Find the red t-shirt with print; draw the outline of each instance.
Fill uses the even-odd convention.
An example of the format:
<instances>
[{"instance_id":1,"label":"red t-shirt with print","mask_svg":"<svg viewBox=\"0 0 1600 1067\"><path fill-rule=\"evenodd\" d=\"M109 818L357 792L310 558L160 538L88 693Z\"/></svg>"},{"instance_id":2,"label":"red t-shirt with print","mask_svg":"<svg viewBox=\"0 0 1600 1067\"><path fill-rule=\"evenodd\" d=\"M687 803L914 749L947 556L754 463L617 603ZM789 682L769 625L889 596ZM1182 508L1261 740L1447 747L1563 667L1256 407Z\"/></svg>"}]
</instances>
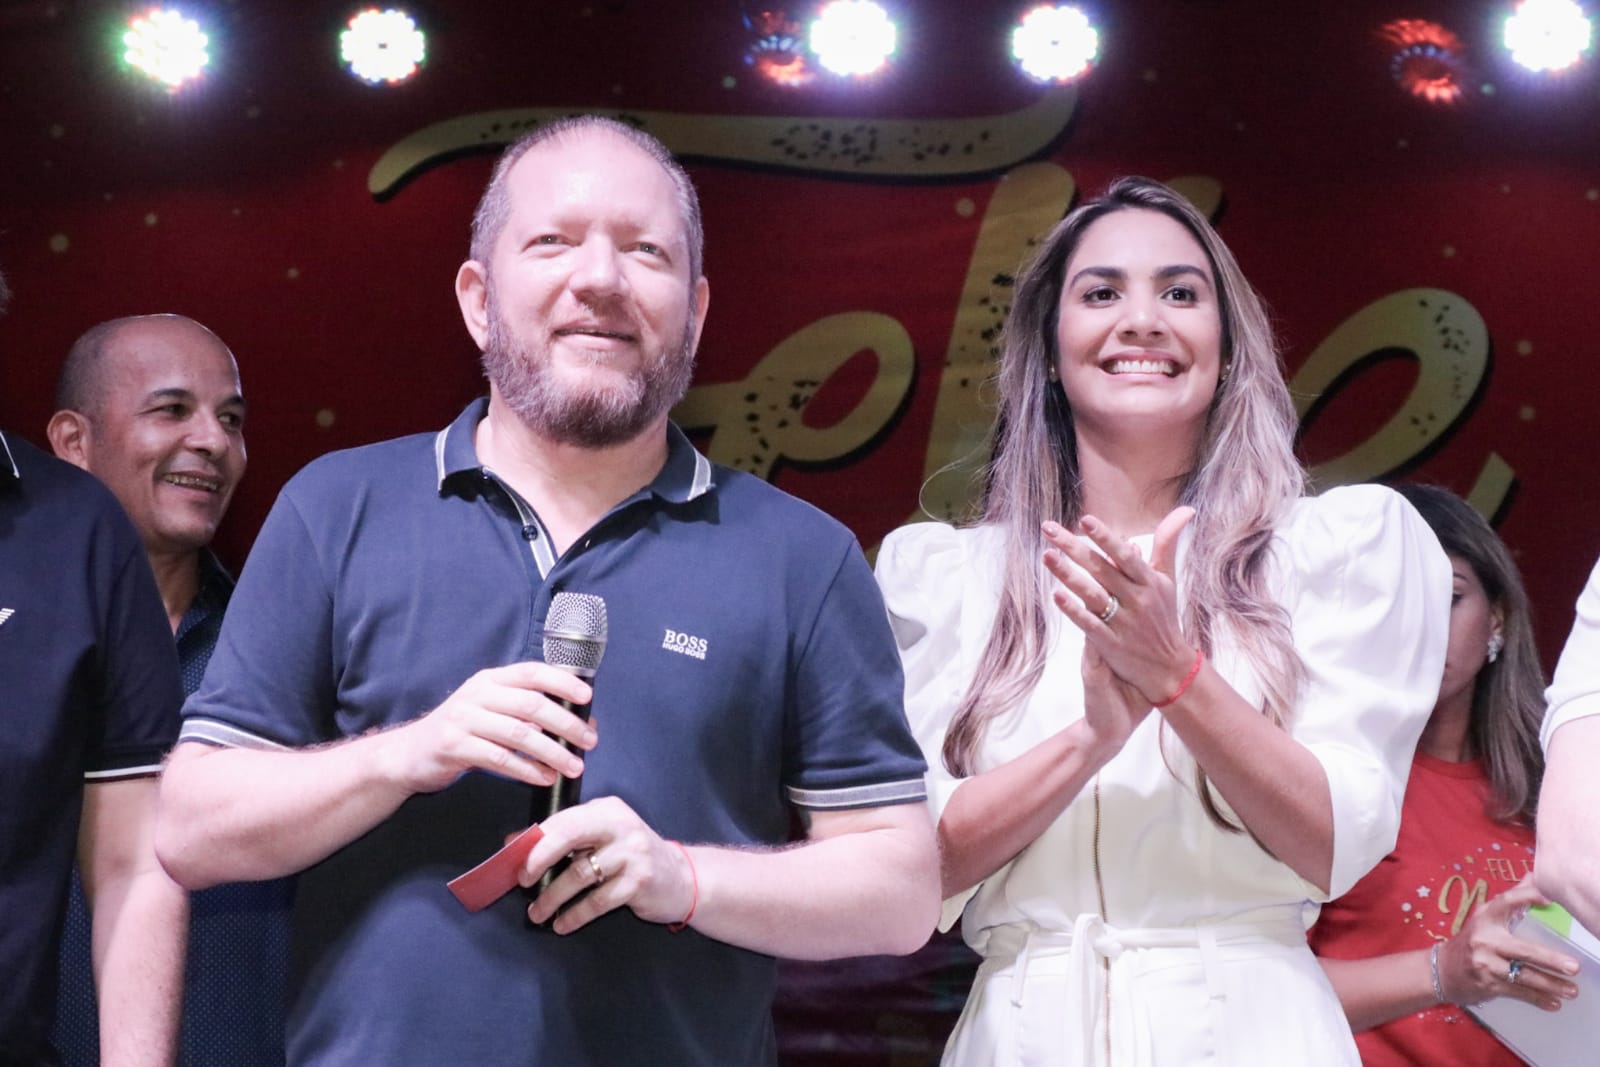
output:
<instances>
[{"instance_id":1,"label":"red t-shirt with print","mask_svg":"<svg viewBox=\"0 0 1600 1067\"><path fill-rule=\"evenodd\" d=\"M1317 955L1351 960L1425 948L1456 933L1479 906L1517 884L1533 868L1534 836L1531 828L1493 822L1483 810L1490 785L1481 760L1452 763L1418 752L1408 781L1396 849L1345 895L1325 906L1309 937ZM1365 1067L1412 1067L1419 1064L1448 1064L1454 1067L1521 1067L1523 1062L1460 1007L1443 1003L1355 1035Z\"/></svg>"}]
</instances>

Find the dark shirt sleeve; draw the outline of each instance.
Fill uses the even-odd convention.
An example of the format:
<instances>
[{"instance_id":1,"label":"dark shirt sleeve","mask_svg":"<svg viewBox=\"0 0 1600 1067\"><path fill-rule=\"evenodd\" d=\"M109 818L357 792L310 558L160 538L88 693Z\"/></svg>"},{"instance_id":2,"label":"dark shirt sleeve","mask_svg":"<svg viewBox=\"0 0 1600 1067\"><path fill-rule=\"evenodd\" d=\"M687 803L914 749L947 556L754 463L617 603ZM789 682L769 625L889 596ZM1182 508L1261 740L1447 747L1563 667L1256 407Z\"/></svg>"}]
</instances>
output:
<instances>
[{"instance_id":1,"label":"dark shirt sleeve","mask_svg":"<svg viewBox=\"0 0 1600 1067\"><path fill-rule=\"evenodd\" d=\"M908 726L903 707L903 674L880 592L858 547L849 539L807 631L796 636L800 643L790 709L786 785L790 799L802 808L843 809L922 801L926 766Z\"/></svg>"},{"instance_id":2,"label":"dark shirt sleeve","mask_svg":"<svg viewBox=\"0 0 1600 1067\"><path fill-rule=\"evenodd\" d=\"M162 757L177 738L182 693L175 650L167 618L143 547L129 522L119 513L105 517L97 553L105 552L106 581L101 626L98 716L104 727L90 738L85 763L85 780L96 782L158 774Z\"/></svg>"},{"instance_id":3,"label":"dark shirt sleeve","mask_svg":"<svg viewBox=\"0 0 1600 1067\"><path fill-rule=\"evenodd\" d=\"M293 481L276 502L256 540L225 615L217 644L200 686L185 705L181 740L228 746L267 748L298 747L336 739L329 709L334 706L333 659L331 647L332 599L314 542L292 497Z\"/></svg>"}]
</instances>

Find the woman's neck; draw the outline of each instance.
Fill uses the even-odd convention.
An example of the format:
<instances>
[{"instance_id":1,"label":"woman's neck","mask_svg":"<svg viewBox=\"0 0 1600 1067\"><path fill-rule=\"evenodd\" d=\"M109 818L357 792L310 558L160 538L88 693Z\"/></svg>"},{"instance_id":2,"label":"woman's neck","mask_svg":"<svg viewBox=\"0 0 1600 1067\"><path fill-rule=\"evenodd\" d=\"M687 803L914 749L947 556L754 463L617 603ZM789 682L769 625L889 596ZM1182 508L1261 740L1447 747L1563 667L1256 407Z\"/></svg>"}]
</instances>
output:
<instances>
[{"instance_id":1,"label":"woman's neck","mask_svg":"<svg viewBox=\"0 0 1600 1067\"><path fill-rule=\"evenodd\" d=\"M1122 447L1120 441L1107 448L1106 442L1078 433L1077 448L1083 514L1094 515L1123 537L1152 533L1164 517L1178 505L1179 492L1194 463L1193 448L1181 443L1171 446L1142 441L1139 448Z\"/></svg>"},{"instance_id":2,"label":"woman's neck","mask_svg":"<svg viewBox=\"0 0 1600 1067\"><path fill-rule=\"evenodd\" d=\"M1429 756L1448 762L1460 763L1473 759L1477 754L1471 738L1471 717L1472 689L1469 685L1463 693L1439 703L1431 715L1418 742L1418 750Z\"/></svg>"}]
</instances>

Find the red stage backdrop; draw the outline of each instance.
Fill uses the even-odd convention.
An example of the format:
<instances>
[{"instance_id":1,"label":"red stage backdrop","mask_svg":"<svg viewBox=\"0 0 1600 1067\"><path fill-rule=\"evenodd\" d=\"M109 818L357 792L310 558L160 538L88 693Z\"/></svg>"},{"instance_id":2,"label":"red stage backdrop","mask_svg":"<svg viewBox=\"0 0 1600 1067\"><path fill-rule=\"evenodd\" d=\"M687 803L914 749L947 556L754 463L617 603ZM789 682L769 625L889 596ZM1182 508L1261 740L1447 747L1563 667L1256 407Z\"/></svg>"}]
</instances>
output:
<instances>
[{"instance_id":1,"label":"red stage backdrop","mask_svg":"<svg viewBox=\"0 0 1600 1067\"><path fill-rule=\"evenodd\" d=\"M712 457L757 472L842 518L868 547L923 508L940 517L964 511L989 427L983 382L1016 269L1035 239L1077 198L1130 171L1172 180L1213 214L1248 274L1274 307L1304 424L1303 451L1320 484L1406 477L1445 483L1496 517L1526 574L1551 663L1600 540L1590 449L1600 317L1589 281L1600 232L1600 77L1591 66L1555 79L1517 73L1496 44L1508 4L1478 0L1283 5L1219 0L1128 0L1090 6L1103 28L1103 62L1076 89L1045 89L1020 77L1006 60L1007 25L1027 4L884 0L902 22L899 58L876 79L783 88L765 81L742 58L753 40L735 0L599 0L512 5L435 2L414 8L431 32L421 75L396 89L370 89L339 70L335 32L351 9L335 3L196 2L215 24L208 82L170 97L118 70L113 39L129 7L69 0L0 0L0 263L17 295L0 328L0 424L40 441L60 360L78 332L110 316L170 309L207 322L236 350L249 399L250 470L224 534L223 555L237 565L283 480L320 452L443 425L483 385L451 292L472 209L499 144L552 115L597 110L640 122L686 158L704 199L712 302L694 389L677 414ZM1434 19L1456 33L1460 101L1431 107L1398 86L1382 27L1398 18Z\"/></svg>"}]
</instances>

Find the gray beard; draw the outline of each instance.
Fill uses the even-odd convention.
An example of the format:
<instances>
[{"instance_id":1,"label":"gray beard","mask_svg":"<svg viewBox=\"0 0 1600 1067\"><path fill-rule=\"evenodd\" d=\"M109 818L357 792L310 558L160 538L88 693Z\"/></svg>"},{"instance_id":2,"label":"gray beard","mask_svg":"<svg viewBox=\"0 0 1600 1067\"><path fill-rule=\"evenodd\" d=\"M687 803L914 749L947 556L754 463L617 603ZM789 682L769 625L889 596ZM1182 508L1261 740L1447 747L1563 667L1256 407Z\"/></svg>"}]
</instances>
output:
<instances>
[{"instance_id":1,"label":"gray beard","mask_svg":"<svg viewBox=\"0 0 1600 1067\"><path fill-rule=\"evenodd\" d=\"M694 368L692 320L676 352L651 360L619 386L600 390L580 390L560 385L551 371L548 347L531 345L514 337L501 315L491 291L488 302L488 335L482 357L483 371L509 408L536 434L561 444L592 449L615 446L636 438L670 410L686 394ZM597 355L592 362L599 363L604 358Z\"/></svg>"}]
</instances>

